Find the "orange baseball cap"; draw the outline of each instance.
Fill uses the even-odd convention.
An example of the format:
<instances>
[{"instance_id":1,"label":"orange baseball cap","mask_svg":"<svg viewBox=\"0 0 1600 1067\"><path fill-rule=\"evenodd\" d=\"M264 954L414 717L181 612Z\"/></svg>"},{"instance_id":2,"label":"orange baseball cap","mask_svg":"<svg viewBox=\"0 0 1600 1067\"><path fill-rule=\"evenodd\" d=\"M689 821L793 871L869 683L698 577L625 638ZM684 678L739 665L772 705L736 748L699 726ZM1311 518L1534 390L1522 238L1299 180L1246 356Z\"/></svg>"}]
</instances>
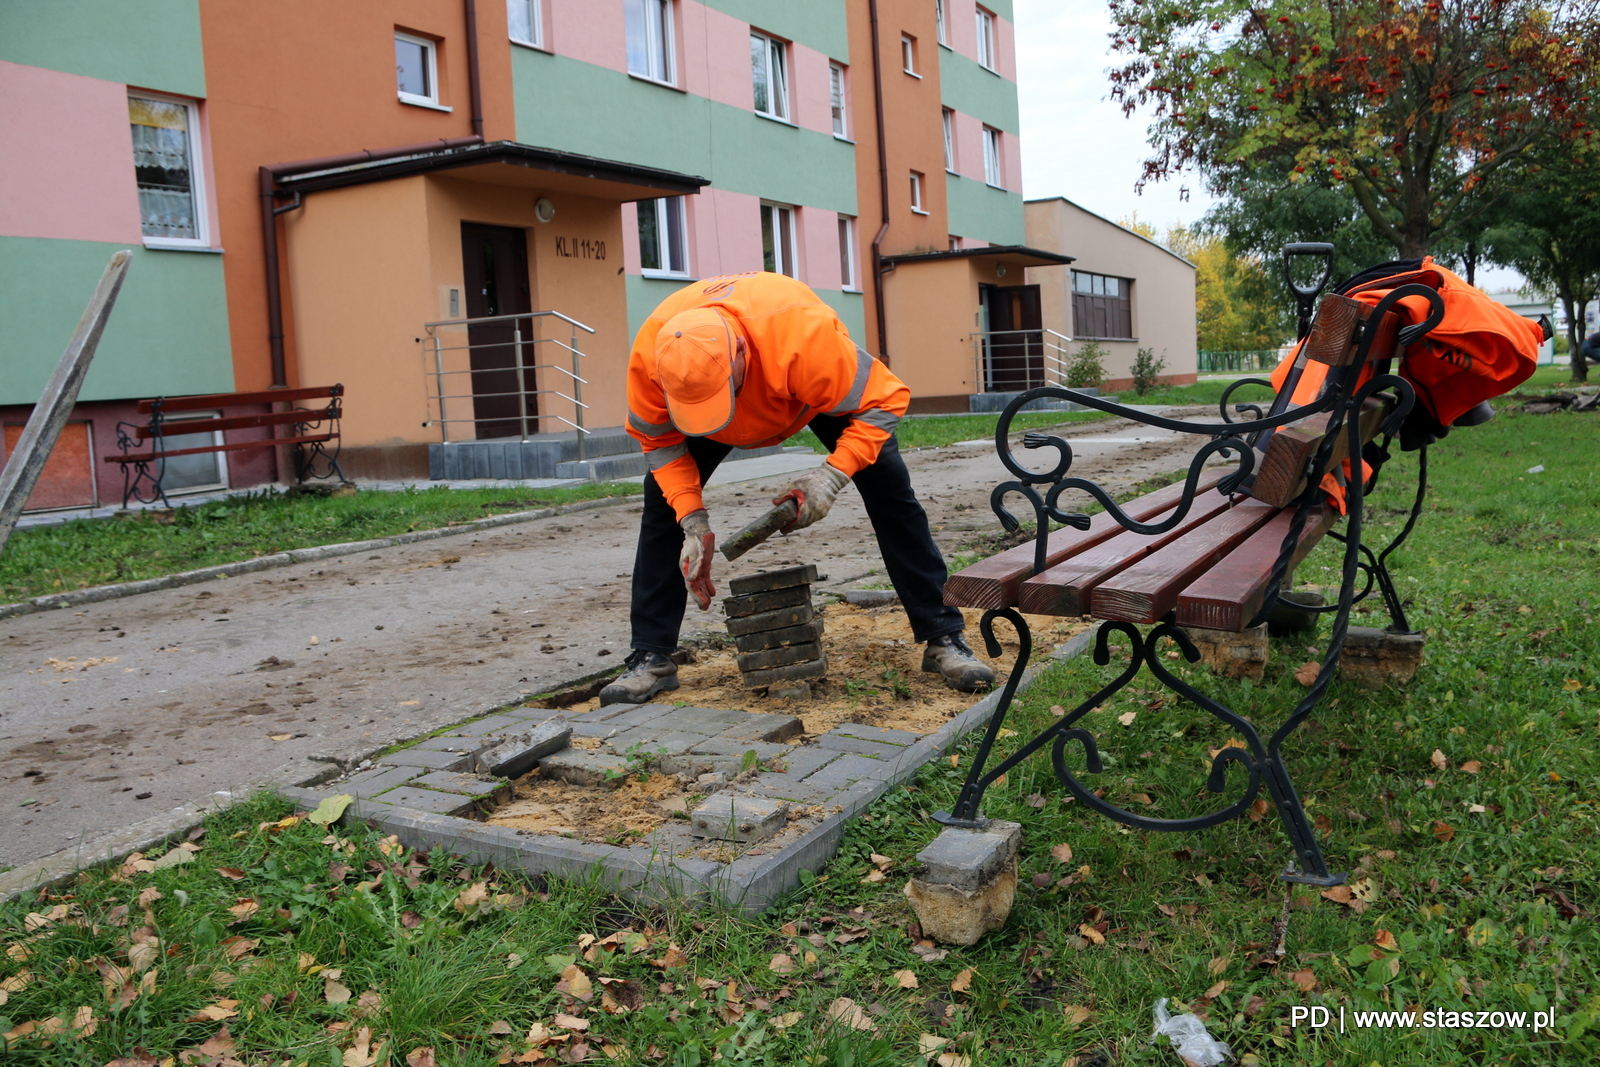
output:
<instances>
[{"instance_id":1,"label":"orange baseball cap","mask_svg":"<svg viewBox=\"0 0 1600 1067\"><path fill-rule=\"evenodd\" d=\"M733 363L736 349L736 335L733 325L716 309L703 307L683 311L666 320L657 335L655 350L655 377L664 392L670 418L677 429L688 436L706 436L722 430L731 422L734 411Z\"/></svg>"}]
</instances>

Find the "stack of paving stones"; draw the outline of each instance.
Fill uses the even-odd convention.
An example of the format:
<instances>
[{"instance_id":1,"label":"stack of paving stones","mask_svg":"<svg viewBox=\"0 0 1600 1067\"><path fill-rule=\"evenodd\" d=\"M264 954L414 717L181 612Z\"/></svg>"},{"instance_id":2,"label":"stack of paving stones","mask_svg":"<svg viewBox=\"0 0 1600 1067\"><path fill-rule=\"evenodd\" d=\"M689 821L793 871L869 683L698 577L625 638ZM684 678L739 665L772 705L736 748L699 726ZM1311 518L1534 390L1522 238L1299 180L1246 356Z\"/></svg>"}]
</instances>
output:
<instances>
[{"instance_id":1,"label":"stack of paving stones","mask_svg":"<svg viewBox=\"0 0 1600 1067\"><path fill-rule=\"evenodd\" d=\"M821 617L814 614L811 602L811 584L817 580L816 566L809 564L732 579L729 584L732 595L723 600L729 633L736 643L738 665L748 688L774 687L778 696L803 697L811 695L807 680L823 676L827 670L826 657L821 645L823 626Z\"/></svg>"}]
</instances>

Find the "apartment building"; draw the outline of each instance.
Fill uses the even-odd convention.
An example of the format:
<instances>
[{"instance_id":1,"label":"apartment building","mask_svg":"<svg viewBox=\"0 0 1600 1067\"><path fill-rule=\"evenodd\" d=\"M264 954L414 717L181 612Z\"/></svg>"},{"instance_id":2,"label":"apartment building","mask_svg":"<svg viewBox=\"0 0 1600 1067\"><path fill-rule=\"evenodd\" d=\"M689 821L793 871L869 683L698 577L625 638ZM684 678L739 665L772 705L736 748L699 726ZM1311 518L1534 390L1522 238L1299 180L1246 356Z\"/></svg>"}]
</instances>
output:
<instances>
[{"instance_id":1,"label":"apartment building","mask_svg":"<svg viewBox=\"0 0 1600 1067\"><path fill-rule=\"evenodd\" d=\"M626 354L635 328L663 296L700 278L765 268L801 278L834 307L859 342L888 361L914 390L914 410L966 410L968 394L983 391L984 332L1027 301L1025 272L1071 259L1025 248L1010 0L821 0L796 5L740 0L283 0L269 6L218 0L62 0L0 9L0 96L15 103L0 118L10 151L0 158L0 287L0 424L14 441L110 252L129 246L136 256L75 414L29 508L114 502L121 491L107 479L118 423L145 397L343 383L346 393L342 465L350 476L424 476L443 443L506 443L621 425ZM201 456L168 474L169 488L253 485L280 477L270 450Z\"/></svg>"}]
</instances>

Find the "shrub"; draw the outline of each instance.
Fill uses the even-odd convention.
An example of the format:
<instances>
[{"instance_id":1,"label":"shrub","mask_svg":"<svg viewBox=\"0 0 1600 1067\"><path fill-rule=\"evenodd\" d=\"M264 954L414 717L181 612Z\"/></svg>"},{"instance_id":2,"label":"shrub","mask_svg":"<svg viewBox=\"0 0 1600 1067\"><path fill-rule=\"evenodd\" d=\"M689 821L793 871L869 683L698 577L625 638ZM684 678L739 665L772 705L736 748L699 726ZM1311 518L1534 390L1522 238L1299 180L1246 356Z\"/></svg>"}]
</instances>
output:
<instances>
[{"instance_id":1,"label":"shrub","mask_svg":"<svg viewBox=\"0 0 1600 1067\"><path fill-rule=\"evenodd\" d=\"M1103 383L1105 375L1103 361L1107 353L1097 342L1090 341L1085 344L1068 360L1065 385L1069 388L1097 388Z\"/></svg>"},{"instance_id":2,"label":"shrub","mask_svg":"<svg viewBox=\"0 0 1600 1067\"><path fill-rule=\"evenodd\" d=\"M1157 357L1152 348L1139 348L1132 366L1133 387L1136 394L1143 396L1160 383L1160 376L1166 365L1165 357Z\"/></svg>"}]
</instances>

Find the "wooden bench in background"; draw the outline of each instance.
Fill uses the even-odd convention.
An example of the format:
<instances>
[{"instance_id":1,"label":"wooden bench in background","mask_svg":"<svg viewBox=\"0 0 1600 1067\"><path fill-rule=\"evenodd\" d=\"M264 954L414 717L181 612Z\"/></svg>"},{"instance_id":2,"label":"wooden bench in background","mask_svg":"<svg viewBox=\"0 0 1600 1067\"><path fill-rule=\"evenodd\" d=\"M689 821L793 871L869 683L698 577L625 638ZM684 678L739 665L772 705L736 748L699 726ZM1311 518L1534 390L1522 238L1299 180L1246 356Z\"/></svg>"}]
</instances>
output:
<instances>
[{"instance_id":1,"label":"wooden bench in background","mask_svg":"<svg viewBox=\"0 0 1600 1067\"><path fill-rule=\"evenodd\" d=\"M124 478L123 509L131 499L170 506L161 483L168 457L287 446L294 449L295 481L302 484L308 479L345 478L337 463L338 447L328 452L327 445L340 439L343 385L238 393L165 397L139 402L138 412L149 417L141 423L118 423L119 455L105 457L105 461L120 465ZM163 441L170 436L281 426L290 428L287 436L233 441L175 449L163 448ZM205 419L171 419L172 414L251 404L291 404L304 401L324 401L323 406Z\"/></svg>"}]
</instances>

